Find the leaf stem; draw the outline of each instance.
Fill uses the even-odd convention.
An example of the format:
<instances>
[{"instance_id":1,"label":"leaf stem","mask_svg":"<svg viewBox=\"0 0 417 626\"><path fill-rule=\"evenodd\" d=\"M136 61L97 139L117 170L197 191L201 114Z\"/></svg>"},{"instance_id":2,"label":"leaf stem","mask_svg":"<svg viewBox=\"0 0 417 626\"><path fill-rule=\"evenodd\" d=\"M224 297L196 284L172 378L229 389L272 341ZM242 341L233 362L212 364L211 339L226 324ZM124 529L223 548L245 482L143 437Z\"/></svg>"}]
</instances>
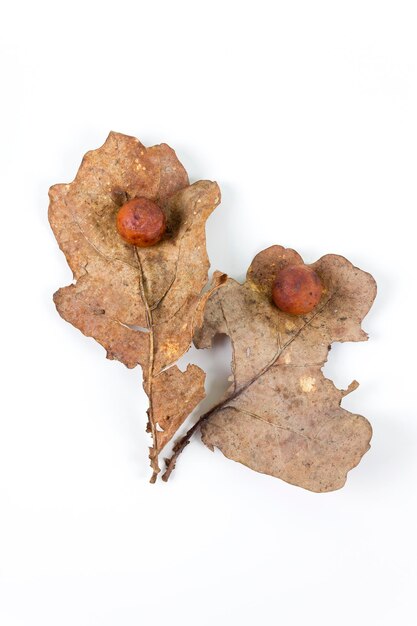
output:
<instances>
[{"instance_id":1,"label":"leaf stem","mask_svg":"<svg viewBox=\"0 0 417 626\"><path fill-rule=\"evenodd\" d=\"M150 463L152 470L152 475L150 479L150 483L155 483L160 469L158 463L157 433L156 426L153 416L153 407L152 390L154 374L154 334L152 313L146 296L144 284L144 275L140 256L137 247L134 248L140 275L140 291L145 310L146 323L149 330L149 350L148 373L145 377L146 385L146 390L149 400L149 407L147 412L148 416L150 430L152 437L153 445L149 450Z\"/></svg>"},{"instance_id":2,"label":"leaf stem","mask_svg":"<svg viewBox=\"0 0 417 626\"><path fill-rule=\"evenodd\" d=\"M165 459L166 467L164 474L162 476L162 481L167 482L172 472L175 468L177 459L180 454L189 443L194 433L198 431L201 426L215 411L221 408L226 401L226 400L219 403L213 407L199 418L196 423L192 426L182 438L177 441L173 448L173 454L169 459ZM233 399L227 397L227 401Z\"/></svg>"}]
</instances>

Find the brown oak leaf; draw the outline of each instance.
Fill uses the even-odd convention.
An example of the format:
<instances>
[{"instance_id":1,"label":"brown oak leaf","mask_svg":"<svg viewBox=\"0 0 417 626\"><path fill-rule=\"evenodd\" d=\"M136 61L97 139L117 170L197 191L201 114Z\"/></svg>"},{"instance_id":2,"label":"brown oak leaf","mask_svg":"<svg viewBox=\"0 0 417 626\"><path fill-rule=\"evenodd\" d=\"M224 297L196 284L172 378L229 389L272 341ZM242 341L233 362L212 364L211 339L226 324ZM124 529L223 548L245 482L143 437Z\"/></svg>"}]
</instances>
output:
<instances>
[{"instance_id":1,"label":"brown oak leaf","mask_svg":"<svg viewBox=\"0 0 417 626\"><path fill-rule=\"evenodd\" d=\"M321 373L332 342L362 341L368 338L361 328L361 322L369 310L376 295L376 284L371 275L362 271L341 256L326 255L311 266L322 279L324 291L319 305L308 315L294 316L281 312L271 302L271 287L278 271L288 265L304 263L296 251L278 246L273 246L258 254L250 265L244 285L228 278L226 286L212 295L206 306L204 324L196 333L194 341L199 348L210 347L215 336L224 333L231 338L233 353L232 367L233 381L226 398L200 419L203 441L210 448L218 447L225 456L260 472L281 478L289 483L317 492L331 491L343 487L348 471L357 465L369 446L372 433L370 424L364 417L350 413L340 406L343 397L358 386L355 380L345 392L340 390Z\"/></svg>"},{"instance_id":2,"label":"brown oak leaf","mask_svg":"<svg viewBox=\"0 0 417 626\"><path fill-rule=\"evenodd\" d=\"M85 155L75 179L72 183L55 185L50 190L49 220L59 245L74 275L73 284L58 290L53 297L60 316L97 341L106 349L108 359L117 359L130 368L140 364L143 370L144 388L149 398L148 429L154 439L150 454L153 483L159 471L158 456L164 446L189 414L204 396L204 371L192 364L183 372L174 364L189 348L196 324L201 322L205 302L215 288L226 278L216 272L211 288L201 295L206 284L209 265L205 244L205 221L220 201L220 191L216 183L202 180L190 186L187 174L170 146L163 144L147 148L136 138L112 132L102 147ZM164 239L153 247L140 249L123 242L116 229L116 215L121 203L138 196L143 196L157 202L164 210L167 220L167 229Z\"/></svg>"}]
</instances>

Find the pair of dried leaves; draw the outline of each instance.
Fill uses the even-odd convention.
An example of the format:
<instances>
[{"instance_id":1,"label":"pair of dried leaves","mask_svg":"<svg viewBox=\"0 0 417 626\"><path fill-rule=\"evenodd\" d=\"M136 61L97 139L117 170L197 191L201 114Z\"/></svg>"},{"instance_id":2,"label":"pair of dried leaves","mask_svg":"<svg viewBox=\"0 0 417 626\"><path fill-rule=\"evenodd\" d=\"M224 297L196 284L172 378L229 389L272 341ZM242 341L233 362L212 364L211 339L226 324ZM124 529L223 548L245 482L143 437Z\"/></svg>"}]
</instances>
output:
<instances>
[{"instance_id":1,"label":"pair of dried leaves","mask_svg":"<svg viewBox=\"0 0 417 626\"><path fill-rule=\"evenodd\" d=\"M58 242L74 275L74 284L57 291L53 298L61 316L105 347L109 359L117 359L130 368L140 364L149 401L147 430L153 435L150 456L153 483L159 472L159 454L204 396L204 371L192 364L183 373L174 363L187 351L192 341L200 348L210 347L216 334L228 334L233 345L233 382L226 396L194 425L187 435L177 443L163 478L168 479L177 457L199 426L204 443L211 448L218 447L226 456L259 471L313 491L329 491L343 486L348 471L357 464L369 447L371 428L366 419L340 408L341 399L358 384L353 383L346 392L338 390L321 372L332 341L361 341L367 338L360 326L376 295L375 280L340 256L327 255L312 265L326 287L321 302L311 314L298 317L287 315L272 305L270 298L271 284L280 268L303 261L296 252L276 245L256 255L243 285L216 271L209 289L205 289L209 265L205 245L205 222L220 200L218 184L206 180L190 185L185 171L171 148L164 144L147 149L135 138L111 132L103 147L86 154L73 183L56 185L50 189L49 219ZM164 241L152 248L138 249L123 242L115 229L115 215L123 202L139 195L155 200L166 212L168 227Z\"/></svg>"}]
</instances>

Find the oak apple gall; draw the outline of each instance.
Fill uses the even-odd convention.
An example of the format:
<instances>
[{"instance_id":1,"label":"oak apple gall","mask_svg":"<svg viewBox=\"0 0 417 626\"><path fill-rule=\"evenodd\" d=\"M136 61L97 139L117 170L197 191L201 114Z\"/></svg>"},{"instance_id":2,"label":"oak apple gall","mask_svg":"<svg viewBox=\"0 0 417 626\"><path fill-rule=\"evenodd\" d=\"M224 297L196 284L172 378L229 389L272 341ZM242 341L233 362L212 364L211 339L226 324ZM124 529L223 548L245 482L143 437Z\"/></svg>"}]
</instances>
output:
<instances>
[{"instance_id":1,"label":"oak apple gall","mask_svg":"<svg viewBox=\"0 0 417 626\"><path fill-rule=\"evenodd\" d=\"M144 197L138 197L130 200L121 206L118 212L116 221L117 229L121 237L128 243L136 246L143 247L153 246L161 240L166 230L166 219L163 211L156 203L149 199Z\"/></svg>"},{"instance_id":2,"label":"oak apple gall","mask_svg":"<svg viewBox=\"0 0 417 626\"><path fill-rule=\"evenodd\" d=\"M272 298L275 305L284 312L295 315L302 315L310 312L316 307L320 300L323 290L323 286L319 277L315 271L307 265L300 264L286 267L279 272L273 285L272 292Z\"/></svg>"}]
</instances>

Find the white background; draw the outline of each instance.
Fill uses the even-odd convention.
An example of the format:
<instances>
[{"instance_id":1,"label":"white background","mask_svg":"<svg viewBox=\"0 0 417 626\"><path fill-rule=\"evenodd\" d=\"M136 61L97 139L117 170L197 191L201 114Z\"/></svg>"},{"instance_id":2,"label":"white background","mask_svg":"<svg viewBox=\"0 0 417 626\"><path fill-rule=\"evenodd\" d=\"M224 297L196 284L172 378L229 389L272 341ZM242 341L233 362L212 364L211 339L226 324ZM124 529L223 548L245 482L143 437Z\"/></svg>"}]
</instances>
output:
<instances>
[{"instance_id":1,"label":"white background","mask_svg":"<svg viewBox=\"0 0 417 626\"><path fill-rule=\"evenodd\" d=\"M183 1L52 2L40 1L3 3L0 19L1 41L1 312L0 521L0 623L5 626L157 626L282 624L286 626L416 625L417 500L416 339L417 81L417 3L396 1L187 2ZM357 378L362 386L344 400L344 407L368 416L374 427L372 448L340 492L318 495L253 472L210 451L197 440L184 452L171 482L150 486L144 425L146 400L141 388L140 372L106 360L102 348L60 319L51 301L52 293L73 278L47 224L47 190L52 183L72 181L84 152L102 144L110 129L138 136L146 146L165 141L175 148L193 180L210 177L220 183L224 200L208 223L208 249L213 267L241 279L254 254L274 242L296 248L309 263L329 252L340 253L376 277L380 294L363 327L371 334L369 343L335 345L324 372L342 388ZM229 351L199 354L194 349L188 356L208 370L209 402L225 383Z\"/></svg>"}]
</instances>

